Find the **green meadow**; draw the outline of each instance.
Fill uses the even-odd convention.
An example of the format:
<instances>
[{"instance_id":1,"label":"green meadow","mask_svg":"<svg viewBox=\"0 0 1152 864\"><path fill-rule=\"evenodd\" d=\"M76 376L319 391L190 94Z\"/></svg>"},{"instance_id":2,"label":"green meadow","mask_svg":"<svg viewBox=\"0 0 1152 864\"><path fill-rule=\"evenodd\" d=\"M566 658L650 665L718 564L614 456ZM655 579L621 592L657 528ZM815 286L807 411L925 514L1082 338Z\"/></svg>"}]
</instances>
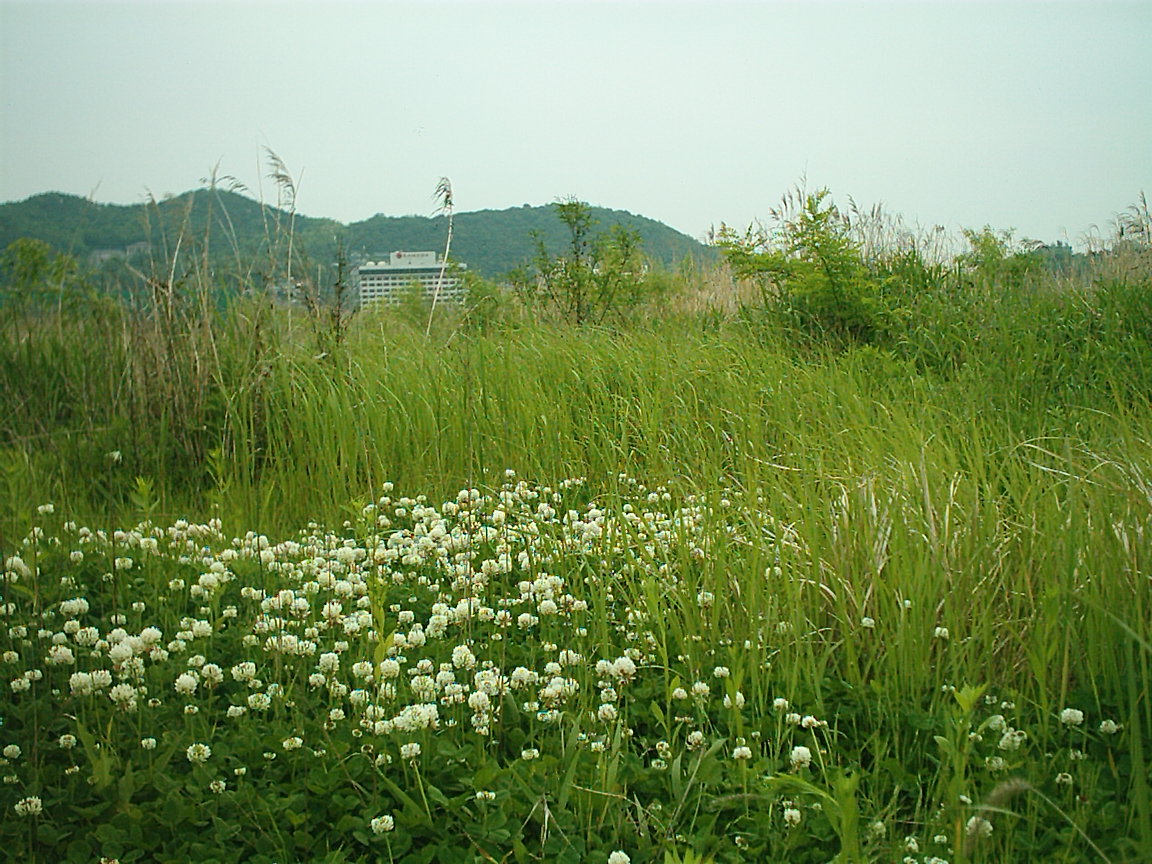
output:
<instances>
[{"instance_id":1,"label":"green meadow","mask_svg":"<svg viewBox=\"0 0 1152 864\"><path fill-rule=\"evenodd\" d=\"M506 287L475 279L466 306L434 306L415 293L398 305L352 311L335 285L316 285L304 304L274 303L251 267L227 269L189 239L183 253L112 286L47 248L20 240L5 253L0 332L0 720L0 843L19 861L382 862L1135 862L1152 860L1152 261L1147 207L1130 209L1125 227L1093 254L1060 258L995 231L966 232L954 251L839 210L821 193L800 198L763 233L720 235L720 263L648 270L621 233L579 246L580 207L566 203L571 250L537 260Z\"/></svg>"}]
</instances>

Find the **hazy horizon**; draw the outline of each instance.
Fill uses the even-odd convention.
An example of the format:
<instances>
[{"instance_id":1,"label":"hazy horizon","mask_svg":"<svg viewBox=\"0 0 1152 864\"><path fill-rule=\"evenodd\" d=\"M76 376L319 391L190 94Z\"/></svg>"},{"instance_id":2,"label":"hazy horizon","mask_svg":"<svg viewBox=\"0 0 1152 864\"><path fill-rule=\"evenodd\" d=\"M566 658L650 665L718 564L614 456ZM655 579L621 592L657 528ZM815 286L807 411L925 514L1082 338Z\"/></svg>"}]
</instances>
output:
<instances>
[{"instance_id":1,"label":"hazy horizon","mask_svg":"<svg viewBox=\"0 0 1152 864\"><path fill-rule=\"evenodd\" d=\"M129 205L199 187L214 169L243 183L252 197L276 203L264 148L277 152L298 182L297 211L350 224L376 215L431 215L438 178L450 178L459 212L545 204L566 196L656 219L698 239L720 222L741 229L761 218L797 183L830 188L837 203L877 204L921 226L1014 228L1018 237L1080 245L1086 233L1102 231L1152 184L1152 74L1141 60L1152 25L1152 4L1108 2L1015 3L757 2L423 2L85 2L0 0L1 201L16 201L51 190Z\"/></svg>"}]
</instances>

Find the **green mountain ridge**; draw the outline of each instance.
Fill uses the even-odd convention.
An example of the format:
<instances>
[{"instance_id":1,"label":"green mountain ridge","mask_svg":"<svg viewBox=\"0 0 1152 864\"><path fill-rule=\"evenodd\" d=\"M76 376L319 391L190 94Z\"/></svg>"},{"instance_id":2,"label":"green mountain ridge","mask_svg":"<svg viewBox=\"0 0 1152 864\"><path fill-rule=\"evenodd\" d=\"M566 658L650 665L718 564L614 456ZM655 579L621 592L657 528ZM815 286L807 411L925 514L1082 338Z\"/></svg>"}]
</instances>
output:
<instances>
[{"instance_id":1,"label":"green mountain ridge","mask_svg":"<svg viewBox=\"0 0 1152 864\"><path fill-rule=\"evenodd\" d=\"M332 263L341 245L352 263L382 258L392 251L443 250L447 234L447 216L375 216L345 225L333 219L312 217L264 204L233 191L207 187L160 200L128 205L98 203L82 197L58 192L41 193L18 202L0 203L0 251L19 238L35 238L84 262L133 254L165 258L180 244L185 249L191 242L214 257L250 259L277 247L291 228L294 245L315 265ZM538 235L552 254L559 252L568 236L551 205L524 206L455 213L451 259L486 277L497 279L534 257ZM590 206L597 232L619 225L639 233L645 254L655 263L672 268L687 259L699 261L715 254L711 248L653 219L619 210Z\"/></svg>"}]
</instances>

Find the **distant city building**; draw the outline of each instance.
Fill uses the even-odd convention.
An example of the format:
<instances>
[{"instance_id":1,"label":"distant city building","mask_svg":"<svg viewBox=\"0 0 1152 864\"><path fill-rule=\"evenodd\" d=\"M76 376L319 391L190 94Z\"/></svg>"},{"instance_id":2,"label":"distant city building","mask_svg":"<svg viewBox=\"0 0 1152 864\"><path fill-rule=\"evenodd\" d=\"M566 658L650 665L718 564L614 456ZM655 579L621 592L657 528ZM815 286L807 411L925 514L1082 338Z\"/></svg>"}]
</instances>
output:
<instances>
[{"instance_id":1,"label":"distant city building","mask_svg":"<svg viewBox=\"0 0 1152 864\"><path fill-rule=\"evenodd\" d=\"M377 302L396 303L409 290L417 285L429 301L436 293L439 282L439 301L460 302L466 291L461 271L466 270L466 265L453 262L448 268L443 268L443 260L433 251L406 252L398 251L391 253L387 261L369 261L355 268L354 277L357 282L361 307Z\"/></svg>"},{"instance_id":2,"label":"distant city building","mask_svg":"<svg viewBox=\"0 0 1152 864\"><path fill-rule=\"evenodd\" d=\"M93 250L90 255L90 261L94 264L100 264L110 260L118 259L133 258L146 255L151 252L151 244L146 241L140 241L121 248L105 248Z\"/></svg>"}]
</instances>

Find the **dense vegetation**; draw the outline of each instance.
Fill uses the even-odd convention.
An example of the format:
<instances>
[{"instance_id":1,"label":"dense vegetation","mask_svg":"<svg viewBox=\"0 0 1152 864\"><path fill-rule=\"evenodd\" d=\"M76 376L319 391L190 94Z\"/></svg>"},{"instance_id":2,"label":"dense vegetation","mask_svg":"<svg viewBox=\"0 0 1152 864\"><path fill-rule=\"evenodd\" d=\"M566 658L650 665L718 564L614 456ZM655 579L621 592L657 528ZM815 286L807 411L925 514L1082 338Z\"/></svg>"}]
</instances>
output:
<instances>
[{"instance_id":1,"label":"dense vegetation","mask_svg":"<svg viewBox=\"0 0 1152 864\"><path fill-rule=\"evenodd\" d=\"M828 193L795 193L764 227L717 237L725 264L670 273L637 265L632 235L594 231L578 201L559 211L564 243L537 249L513 288L478 281L466 307L430 310L419 301L375 311L275 304L257 285L219 302L221 273L194 235L139 288L107 291L70 258L26 239L6 251L0 360L0 556L4 559L1 841L25 860L432 861L1128 861L1152 858L1152 246L1146 207L1125 212L1109 248L1073 267L990 228L968 232L958 252L942 256L925 238L835 207ZM256 267L276 280L295 264L280 256Z\"/></svg>"}]
</instances>

